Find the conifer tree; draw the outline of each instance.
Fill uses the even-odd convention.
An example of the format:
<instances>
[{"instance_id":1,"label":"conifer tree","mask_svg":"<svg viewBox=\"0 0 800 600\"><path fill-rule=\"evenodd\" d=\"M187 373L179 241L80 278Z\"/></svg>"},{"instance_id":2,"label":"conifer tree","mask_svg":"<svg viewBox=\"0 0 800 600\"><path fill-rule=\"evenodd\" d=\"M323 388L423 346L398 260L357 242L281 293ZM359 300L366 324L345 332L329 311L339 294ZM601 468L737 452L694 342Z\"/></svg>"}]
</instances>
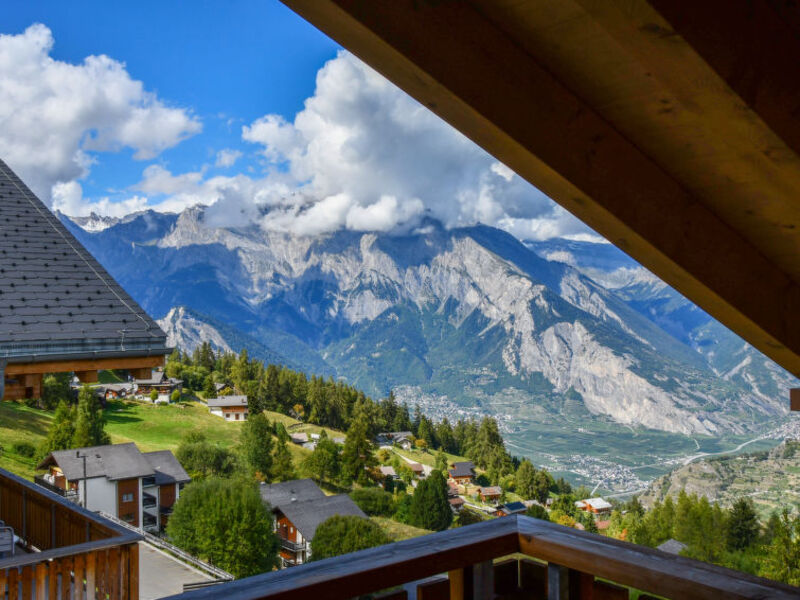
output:
<instances>
[{"instance_id":1,"label":"conifer tree","mask_svg":"<svg viewBox=\"0 0 800 600\"><path fill-rule=\"evenodd\" d=\"M374 466L376 462L372 454L372 445L368 437L368 426L364 415L358 415L353 421L347 432L345 444L342 452L341 469L341 474L344 481L364 483L368 482L367 468Z\"/></svg>"},{"instance_id":2,"label":"conifer tree","mask_svg":"<svg viewBox=\"0 0 800 600\"><path fill-rule=\"evenodd\" d=\"M727 546L730 551L741 550L750 546L757 540L760 531L760 527L753 503L752 498L741 498L733 504L730 510L728 518L727 537Z\"/></svg>"},{"instance_id":3,"label":"conifer tree","mask_svg":"<svg viewBox=\"0 0 800 600\"><path fill-rule=\"evenodd\" d=\"M104 445L110 443L110 438L104 430L105 422L99 402L93 389L88 385L84 385L79 393L75 419L75 427L72 442L72 447L77 448Z\"/></svg>"},{"instance_id":4,"label":"conifer tree","mask_svg":"<svg viewBox=\"0 0 800 600\"><path fill-rule=\"evenodd\" d=\"M271 480L280 482L295 479L296 475L287 443L285 439L279 438L275 446L272 464Z\"/></svg>"},{"instance_id":5,"label":"conifer tree","mask_svg":"<svg viewBox=\"0 0 800 600\"><path fill-rule=\"evenodd\" d=\"M48 432L47 436L40 449L40 455L45 456L51 452L59 450L64 450L72 448L72 442L75 430L74 424L75 418L75 409L70 407L67 403L62 400L58 404L54 414L54 417Z\"/></svg>"},{"instance_id":6,"label":"conifer tree","mask_svg":"<svg viewBox=\"0 0 800 600\"><path fill-rule=\"evenodd\" d=\"M451 524L453 516L447 497L447 483L441 472L437 470L433 470L430 475L419 483L413 495L409 513L409 520L412 525L426 529L440 531L446 529Z\"/></svg>"},{"instance_id":7,"label":"conifer tree","mask_svg":"<svg viewBox=\"0 0 800 600\"><path fill-rule=\"evenodd\" d=\"M435 458L435 469L443 473L447 472L448 466L448 460L446 455L443 450L439 450Z\"/></svg>"},{"instance_id":8,"label":"conifer tree","mask_svg":"<svg viewBox=\"0 0 800 600\"><path fill-rule=\"evenodd\" d=\"M340 474L340 455L338 446L331 440L321 437L315 449L305 460L302 466L303 470L313 477L318 481L333 480L337 479Z\"/></svg>"},{"instance_id":9,"label":"conifer tree","mask_svg":"<svg viewBox=\"0 0 800 600\"><path fill-rule=\"evenodd\" d=\"M256 473L264 480L268 478L272 468L272 428L267 416L262 413L250 416L244 424L241 436L241 445L244 458L251 470Z\"/></svg>"},{"instance_id":10,"label":"conifer tree","mask_svg":"<svg viewBox=\"0 0 800 600\"><path fill-rule=\"evenodd\" d=\"M526 500L534 498L535 470L531 462L527 459L523 459L518 467L515 480L516 486L516 493Z\"/></svg>"}]
</instances>

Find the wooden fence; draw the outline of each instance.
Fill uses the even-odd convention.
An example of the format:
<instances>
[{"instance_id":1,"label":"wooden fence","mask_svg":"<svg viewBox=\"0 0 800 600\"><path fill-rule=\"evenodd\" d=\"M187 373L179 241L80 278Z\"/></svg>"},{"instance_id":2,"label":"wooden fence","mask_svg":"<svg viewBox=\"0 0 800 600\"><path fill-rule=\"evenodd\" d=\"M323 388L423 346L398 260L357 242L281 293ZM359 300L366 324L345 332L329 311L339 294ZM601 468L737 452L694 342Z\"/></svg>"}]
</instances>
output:
<instances>
[{"instance_id":1,"label":"wooden fence","mask_svg":"<svg viewBox=\"0 0 800 600\"><path fill-rule=\"evenodd\" d=\"M58 495L8 472L0 469L0 521L11 527L29 552L0 560L0 599L17 600L138 600L138 543L140 536L72 503Z\"/></svg>"},{"instance_id":2,"label":"wooden fence","mask_svg":"<svg viewBox=\"0 0 800 600\"><path fill-rule=\"evenodd\" d=\"M799 600L800 589L682 557L523 516L510 516L446 531L194 591L171 597L166 600L345 600L373 593L375 598L405 600L409 582L428 581L410 584L419 600L484 600L492 598L538 600L628 600L632 588L645 592L639 600L653 599L652 595L673 600ZM502 557L515 557L510 560L495 562Z\"/></svg>"}]
</instances>

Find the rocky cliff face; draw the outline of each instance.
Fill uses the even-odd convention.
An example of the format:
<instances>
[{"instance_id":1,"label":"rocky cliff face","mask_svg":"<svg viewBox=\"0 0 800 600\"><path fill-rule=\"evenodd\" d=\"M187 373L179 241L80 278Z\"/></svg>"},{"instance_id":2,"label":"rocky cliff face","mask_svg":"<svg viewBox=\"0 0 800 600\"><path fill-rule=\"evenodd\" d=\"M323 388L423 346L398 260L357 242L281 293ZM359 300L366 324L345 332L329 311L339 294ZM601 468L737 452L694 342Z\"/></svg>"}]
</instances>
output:
<instances>
[{"instance_id":1,"label":"rocky cliff face","mask_svg":"<svg viewBox=\"0 0 800 600\"><path fill-rule=\"evenodd\" d=\"M346 232L303 238L256 227L220 228L208 226L202 207L171 216L144 213L102 229L92 226L89 232L70 224L84 243L143 306L157 317L169 313L163 323L175 344L190 347L205 338L221 349L238 350L230 341L237 332L285 361L302 368L333 372L377 395L401 384L446 397L467 406L516 389L530 403L577 395L590 413L625 424L688 434L746 430L785 411L784 401L762 382L757 393L746 380L749 363L764 358L750 349L738 362L752 361L722 374L692 339L698 330L692 328L683 340L664 328L662 315L636 305L643 297L630 286L642 283L634 262L628 279L601 266L583 267L564 249L529 249L505 232L481 226L447 231L433 221L407 236ZM778 369L771 385L783 385ZM224 333L211 320L233 329Z\"/></svg>"}]
</instances>

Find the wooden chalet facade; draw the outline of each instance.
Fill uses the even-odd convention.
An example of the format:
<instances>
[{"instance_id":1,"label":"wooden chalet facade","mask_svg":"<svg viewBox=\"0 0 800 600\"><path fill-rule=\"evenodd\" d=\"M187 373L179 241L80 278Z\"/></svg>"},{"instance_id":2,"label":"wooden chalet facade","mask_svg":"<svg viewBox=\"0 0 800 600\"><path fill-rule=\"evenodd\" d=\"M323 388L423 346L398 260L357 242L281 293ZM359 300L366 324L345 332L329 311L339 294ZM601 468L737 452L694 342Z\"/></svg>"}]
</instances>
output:
<instances>
[{"instance_id":1,"label":"wooden chalet facade","mask_svg":"<svg viewBox=\"0 0 800 600\"><path fill-rule=\"evenodd\" d=\"M499 502L502 496L502 489L498 486L487 486L485 487L480 487L478 491L479 498L484 502L492 504L495 504Z\"/></svg>"},{"instance_id":2,"label":"wooden chalet facade","mask_svg":"<svg viewBox=\"0 0 800 600\"><path fill-rule=\"evenodd\" d=\"M308 561L311 555L311 542L318 526L333 515L367 517L348 495L327 496L311 479L303 479L271 484L261 484L261 497L272 509L275 520L275 530L281 542L280 555L282 567L301 565Z\"/></svg>"},{"instance_id":3,"label":"wooden chalet facade","mask_svg":"<svg viewBox=\"0 0 800 600\"><path fill-rule=\"evenodd\" d=\"M146 378L133 379L133 384L136 395L145 397L149 397L152 391L156 391L160 397L165 397L169 398L175 390L182 392L183 387L183 383L180 379L169 378L163 370L152 370Z\"/></svg>"},{"instance_id":4,"label":"wooden chalet facade","mask_svg":"<svg viewBox=\"0 0 800 600\"><path fill-rule=\"evenodd\" d=\"M462 462L456 462L451 464L448 470L448 475L449 479L459 485L467 485L473 482L475 477L475 465L470 461L466 461Z\"/></svg>"},{"instance_id":5,"label":"wooden chalet facade","mask_svg":"<svg viewBox=\"0 0 800 600\"><path fill-rule=\"evenodd\" d=\"M4 163L0 160L0 332L0 399L15 400L40 397L43 373L74 372L81 382L96 382L98 369L129 369L135 376L148 377L153 367L163 365L165 355L169 353L164 332L158 326L83 247L59 220Z\"/></svg>"}]
</instances>

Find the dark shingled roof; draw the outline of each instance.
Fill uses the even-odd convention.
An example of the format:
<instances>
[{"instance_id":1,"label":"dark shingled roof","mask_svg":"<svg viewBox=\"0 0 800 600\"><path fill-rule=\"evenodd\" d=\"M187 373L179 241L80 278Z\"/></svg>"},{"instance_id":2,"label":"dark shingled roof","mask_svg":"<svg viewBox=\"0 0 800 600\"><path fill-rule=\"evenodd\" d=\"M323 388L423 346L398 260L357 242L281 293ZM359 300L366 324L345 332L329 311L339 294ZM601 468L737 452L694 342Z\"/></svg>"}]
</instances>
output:
<instances>
[{"instance_id":1,"label":"dark shingled roof","mask_svg":"<svg viewBox=\"0 0 800 600\"><path fill-rule=\"evenodd\" d=\"M16 362L122 356L162 355L168 353L165 334L134 300L127 294L50 211L0 159L0 320L0 361Z\"/></svg>"},{"instance_id":2,"label":"dark shingled roof","mask_svg":"<svg viewBox=\"0 0 800 600\"><path fill-rule=\"evenodd\" d=\"M329 518L336 515L345 516L355 516L367 518L366 514L362 511L348 495L343 494L334 496L327 496L322 498L279 504L279 509L293 524L306 540L312 540L319 525Z\"/></svg>"},{"instance_id":3,"label":"dark shingled roof","mask_svg":"<svg viewBox=\"0 0 800 600\"><path fill-rule=\"evenodd\" d=\"M144 457L156 473L156 484L160 485L191 482L191 478L170 450L156 451L143 453Z\"/></svg>"},{"instance_id":4,"label":"dark shingled roof","mask_svg":"<svg viewBox=\"0 0 800 600\"><path fill-rule=\"evenodd\" d=\"M295 501L301 502L304 501L325 498L325 494L312 479L302 479L270 484L261 484L260 489L262 500L275 508L287 503Z\"/></svg>"},{"instance_id":5,"label":"dark shingled roof","mask_svg":"<svg viewBox=\"0 0 800 600\"><path fill-rule=\"evenodd\" d=\"M115 480L142 477L156 474L154 470L133 442L121 444L99 446L57 451L52 452L37 468L45 468L51 464L58 465L69 482L84 479L83 462L82 456L86 456L86 478L106 477L110 480Z\"/></svg>"},{"instance_id":6,"label":"dark shingled roof","mask_svg":"<svg viewBox=\"0 0 800 600\"><path fill-rule=\"evenodd\" d=\"M468 462L455 462L452 466L453 468L449 470L450 477L470 477L474 475L474 463L466 461Z\"/></svg>"},{"instance_id":7,"label":"dark shingled roof","mask_svg":"<svg viewBox=\"0 0 800 600\"><path fill-rule=\"evenodd\" d=\"M678 555L682 551L687 548L687 545L681 542L674 539L669 539L657 547L658 550L672 554Z\"/></svg>"}]
</instances>

